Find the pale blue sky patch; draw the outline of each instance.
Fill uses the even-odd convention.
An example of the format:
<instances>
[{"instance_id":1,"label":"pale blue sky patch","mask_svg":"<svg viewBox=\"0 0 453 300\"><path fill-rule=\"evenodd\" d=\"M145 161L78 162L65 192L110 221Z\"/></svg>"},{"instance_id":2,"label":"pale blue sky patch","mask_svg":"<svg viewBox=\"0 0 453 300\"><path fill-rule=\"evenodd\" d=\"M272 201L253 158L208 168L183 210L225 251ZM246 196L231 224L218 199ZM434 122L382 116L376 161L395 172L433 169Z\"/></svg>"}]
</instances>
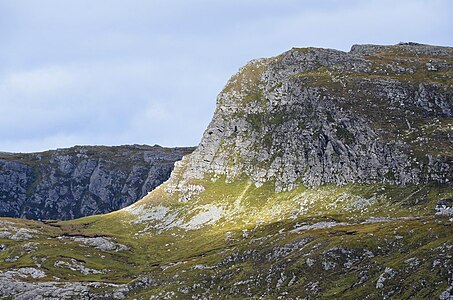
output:
<instances>
[{"instance_id":1,"label":"pale blue sky patch","mask_svg":"<svg viewBox=\"0 0 453 300\"><path fill-rule=\"evenodd\" d=\"M446 0L405 0L397 1L381 0L359 1L352 0L312 1L281 0L219 1L197 0L193 1L113 0L0 0L0 151L35 151L84 144L160 144L166 146L184 146L197 144L214 111L216 97L230 76L251 59L276 55L293 47L318 46L348 51L353 43L391 44L406 41L453 46L453 2Z\"/></svg>"}]
</instances>

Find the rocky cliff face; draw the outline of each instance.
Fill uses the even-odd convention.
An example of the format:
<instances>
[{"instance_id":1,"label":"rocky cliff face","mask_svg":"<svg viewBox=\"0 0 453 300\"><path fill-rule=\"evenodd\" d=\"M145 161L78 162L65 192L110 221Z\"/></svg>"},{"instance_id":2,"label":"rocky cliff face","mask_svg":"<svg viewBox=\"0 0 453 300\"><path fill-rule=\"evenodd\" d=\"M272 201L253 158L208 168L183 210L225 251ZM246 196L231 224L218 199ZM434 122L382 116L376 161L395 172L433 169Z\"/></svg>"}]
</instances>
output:
<instances>
[{"instance_id":1,"label":"rocky cliff face","mask_svg":"<svg viewBox=\"0 0 453 300\"><path fill-rule=\"evenodd\" d=\"M141 198L163 182L168 179L175 161L180 160L182 156L192 152L194 148L165 148L158 146L144 146L94 147L77 146L72 148L38 153L22 154L0 153L0 216L34 219L51 219L66 220L96 214L107 213L127 206Z\"/></svg>"},{"instance_id":2,"label":"rocky cliff face","mask_svg":"<svg viewBox=\"0 0 453 300\"><path fill-rule=\"evenodd\" d=\"M217 110L198 148L176 164L170 179L130 206L112 213L64 222L41 222L8 218L0 219L0 296L15 299L292 299L453 299L453 223L452 142L453 48L403 44L395 46L354 46L350 52L311 48L293 49L276 57L253 61L233 76L219 96Z\"/></svg>"},{"instance_id":3,"label":"rocky cliff face","mask_svg":"<svg viewBox=\"0 0 453 300\"><path fill-rule=\"evenodd\" d=\"M268 181L275 181L275 191L291 190L299 184L314 186L330 183L337 184L381 182L402 185L434 181L445 183L453 178L452 158L453 90L451 79L453 67L453 49L408 43L392 46L354 45L350 52L312 48L295 48L276 57L252 61L233 76L218 97L215 114L197 150L185 161L167 189L171 193L180 193L180 199L184 201L201 191L202 187L190 183L191 179L200 179L210 175L214 179L224 174L230 182L244 176L250 177L257 187Z\"/></svg>"}]
</instances>

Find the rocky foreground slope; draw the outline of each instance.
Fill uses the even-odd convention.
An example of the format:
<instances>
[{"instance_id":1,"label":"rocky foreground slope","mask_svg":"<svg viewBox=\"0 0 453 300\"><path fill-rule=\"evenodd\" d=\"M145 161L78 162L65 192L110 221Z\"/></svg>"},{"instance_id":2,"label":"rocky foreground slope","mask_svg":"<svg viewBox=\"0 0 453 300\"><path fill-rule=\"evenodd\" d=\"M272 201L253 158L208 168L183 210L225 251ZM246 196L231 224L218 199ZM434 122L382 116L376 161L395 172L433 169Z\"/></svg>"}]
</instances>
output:
<instances>
[{"instance_id":1,"label":"rocky foreground slope","mask_svg":"<svg viewBox=\"0 0 453 300\"><path fill-rule=\"evenodd\" d=\"M16 299L28 299L32 297L76 299L388 299L453 299L453 193L452 177L453 91L453 48L408 43L394 46L357 45L350 52L313 48L294 48L276 57L252 61L232 77L218 98L216 112L197 149L177 163L168 181L134 204L116 212L64 222L38 222L9 219L1 219L0 240L0 294Z\"/></svg>"},{"instance_id":2,"label":"rocky foreground slope","mask_svg":"<svg viewBox=\"0 0 453 300\"><path fill-rule=\"evenodd\" d=\"M64 220L77 218L89 215L105 213L120 209L131 204L144 196L150 191L168 179L176 160L180 160L182 156L192 152L194 148L165 148L158 146L135 145L114 147L100 146L80 146L37 153L0 153L0 216L33 219L47 219Z\"/></svg>"}]
</instances>

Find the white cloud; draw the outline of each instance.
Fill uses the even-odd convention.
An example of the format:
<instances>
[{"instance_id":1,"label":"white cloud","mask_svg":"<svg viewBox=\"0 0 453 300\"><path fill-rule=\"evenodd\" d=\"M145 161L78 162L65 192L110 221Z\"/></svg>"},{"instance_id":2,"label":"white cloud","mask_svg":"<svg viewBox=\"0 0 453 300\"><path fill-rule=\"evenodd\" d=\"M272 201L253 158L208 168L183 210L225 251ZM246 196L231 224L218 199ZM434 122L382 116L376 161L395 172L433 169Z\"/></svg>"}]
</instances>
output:
<instances>
[{"instance_id":1,"label":"white cloud","mask_svg":"<svg viewBox=\"0 0 453 300\"><path fill-rule=\"evenodd\" d=\"M9 93L14 93L8 97L17 97L21 98L23 96L29 97L34 95L43 96L60 91L69 87L72 80L71 75L67 73L64 69L56 68L49 68L45 69L40 69L14 73L10 74L6 77L0 85L0 91L3 95Z\"/></svg>"},{"instance_id":2,"label":"white cloud","mask_svg":"<svg viewBox=\"0 0 453 300\"><path fill-rule=\"evenodd\" d=\"M198 0L194 1L159 1L137 0L126 1L50 0L35 1L18 0L0 3L0 141L0 151L28 151L86 143L100 144L155 143L172 146L197 144L212 115L216 96L227 80L242 65L252 58L276 55L294 46L319 46L348 50L353 43L379 43L390 44L410 40L425 43L453 45L453 20L449 15L453 8L452 2L445 0L426 1L422 0L316 1L283 0L223 1Z\"/></svg>"}]
</instances>

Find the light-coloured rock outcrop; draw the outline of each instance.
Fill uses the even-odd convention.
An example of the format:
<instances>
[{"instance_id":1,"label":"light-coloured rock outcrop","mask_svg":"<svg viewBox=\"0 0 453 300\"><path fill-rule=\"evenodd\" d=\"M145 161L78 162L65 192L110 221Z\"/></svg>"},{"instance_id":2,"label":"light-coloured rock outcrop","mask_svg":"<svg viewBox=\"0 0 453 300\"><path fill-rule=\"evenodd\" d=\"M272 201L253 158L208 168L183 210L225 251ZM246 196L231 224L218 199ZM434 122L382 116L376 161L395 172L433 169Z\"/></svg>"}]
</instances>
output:
<instances>
[{"instance_id":1,"label":"light-coloured rock outcrop","mask_svg":"<svg viewBox=\"0 0 453 300\"><path fill-rule=\"evenodd\" d=\"M314 186L331 183L337 184L384 182L397 185L416 184L431 181L445 183L453 179L451 149L453 106L453 91L451 79L453 50L449 48L406 43L394 46L354 45L350 52L315 48L295 48L275 57L251 61L232 77L217 99L217 108L198 148L188 157L177 164L177 168L168 183L167 191L172 194L177 193L181 201L186 201L203 190L201 186L192 183L194 179L210 177L214 180L224 174L229 182L246 175L258 186L269 181L275 181L275 192L290 190L299 184Z\"/></svg>"}]
</instances>

